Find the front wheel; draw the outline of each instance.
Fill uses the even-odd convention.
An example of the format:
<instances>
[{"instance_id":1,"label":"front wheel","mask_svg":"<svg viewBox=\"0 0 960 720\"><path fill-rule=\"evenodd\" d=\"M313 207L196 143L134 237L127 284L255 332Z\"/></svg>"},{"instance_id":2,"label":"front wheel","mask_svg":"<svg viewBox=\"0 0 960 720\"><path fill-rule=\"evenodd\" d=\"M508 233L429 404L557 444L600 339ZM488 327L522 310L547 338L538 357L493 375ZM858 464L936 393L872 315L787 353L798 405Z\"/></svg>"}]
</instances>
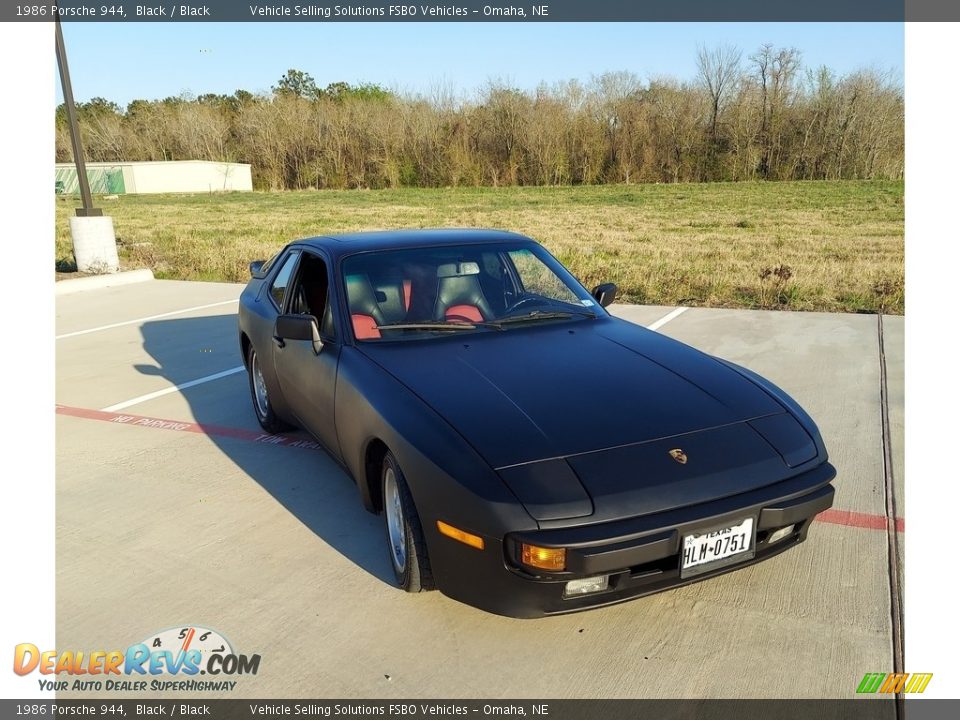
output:
<instances>
[{"instance_id":1,"label":"front wheel","mask_svg":"<svg viewBox=\"0 0 960 720\"><path fill-rule=\"evenodd\" d=\"M393 454L388 452L384 459L382 471L382 490L385 524L389 554L397 583L402 589L412 593L433 590L434 586L427 550L419 518L403 474Z\"/></svg>"},{"instance_id":2,"label":"front wheel","mask_svg":"<svg viewBox=\"0 0 960 720\"><path fill-rule=\"evenodd\" d=\"M283 421L276 415L270 402L267 388L258 356L252 344L248 351L248 371L251 396L256 416L261 427L269 433L274 434L290 429L289 425Z\"/></svg>"}]
</instances>

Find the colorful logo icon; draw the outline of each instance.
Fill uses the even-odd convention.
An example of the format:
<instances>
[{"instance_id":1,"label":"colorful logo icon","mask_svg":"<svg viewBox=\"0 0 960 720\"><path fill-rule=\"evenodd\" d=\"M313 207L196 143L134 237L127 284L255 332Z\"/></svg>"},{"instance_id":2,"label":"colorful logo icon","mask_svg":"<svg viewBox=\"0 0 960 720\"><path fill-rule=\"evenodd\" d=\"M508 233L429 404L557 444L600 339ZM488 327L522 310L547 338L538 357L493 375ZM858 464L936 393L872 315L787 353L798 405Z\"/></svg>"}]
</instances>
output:
<instances>
[{"instance_id":1,"label":"colorful logo icon","mask_svg":"<svg viewBox=\"0 0 960 720\"><path fill-rule=\"evenodd\" d=\"M866 673L856 690L857 694L870 693L923 693L933 676L933 673Z\"/></svg>"}]
</instances>

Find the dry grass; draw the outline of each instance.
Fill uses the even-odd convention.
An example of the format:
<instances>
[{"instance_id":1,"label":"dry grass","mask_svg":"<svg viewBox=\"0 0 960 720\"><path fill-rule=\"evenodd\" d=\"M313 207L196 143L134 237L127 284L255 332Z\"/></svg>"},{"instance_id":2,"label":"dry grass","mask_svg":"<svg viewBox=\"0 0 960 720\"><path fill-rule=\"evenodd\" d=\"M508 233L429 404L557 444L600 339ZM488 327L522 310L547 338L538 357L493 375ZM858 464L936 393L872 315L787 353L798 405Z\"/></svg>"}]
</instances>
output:
<instances>
[{"instance_id":1,"label":"dry grass","mask_svg":"<svg viewBox=\"0 0 960 720\"><path fill-rule=\"evenodd\" d=\"M835 311L904 313L904 214L902 182L806 182L605 186L548 188L476 188L142 196L126 196L98 203L113 217L125 267L151 267L158 277L195 280L244 281L249 260L267 257L292 238L345 231L407 227L467 226L504 228L527 234L544 243L587 287L608 280L619 284L621 300L640 303ZM59 199L57 203L57 269L69 269L72 259L67 221L76 201Z\"/></svg>"}]
</instances>

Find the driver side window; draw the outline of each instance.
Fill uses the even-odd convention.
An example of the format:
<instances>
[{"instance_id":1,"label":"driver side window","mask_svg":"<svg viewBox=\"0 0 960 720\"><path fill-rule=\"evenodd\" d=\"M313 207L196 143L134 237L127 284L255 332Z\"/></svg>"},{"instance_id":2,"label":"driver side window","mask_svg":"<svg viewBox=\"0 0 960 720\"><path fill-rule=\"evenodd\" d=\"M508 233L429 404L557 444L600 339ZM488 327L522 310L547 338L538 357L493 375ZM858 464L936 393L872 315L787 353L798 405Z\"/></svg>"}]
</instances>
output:
<instances>
[{"instance_id":1,"label":"driver side window","mask_svg":"<svg viewBox=\"0 0 960 720\"><path fill-rule=\"evenodd\" d=\"M293 251L287 257L270 287L270 294L277 307L279 312L283 312L285 299L291 276L299 256L299 251Z\"/></svg>"},{"instance_id":2,"label":"driver side window","mask_svg":"<svg viewBox=\"0 0 960 720\"><path fill-rule=\"evenodd\" d=\"M321 336L328 339L336 338L332 307L330 302L329 283L326 263L321 258L310 253L304 253L300 268L295 281L293 301L289 312L314 316L317 321Z\"/></svg>"}]
</instances>

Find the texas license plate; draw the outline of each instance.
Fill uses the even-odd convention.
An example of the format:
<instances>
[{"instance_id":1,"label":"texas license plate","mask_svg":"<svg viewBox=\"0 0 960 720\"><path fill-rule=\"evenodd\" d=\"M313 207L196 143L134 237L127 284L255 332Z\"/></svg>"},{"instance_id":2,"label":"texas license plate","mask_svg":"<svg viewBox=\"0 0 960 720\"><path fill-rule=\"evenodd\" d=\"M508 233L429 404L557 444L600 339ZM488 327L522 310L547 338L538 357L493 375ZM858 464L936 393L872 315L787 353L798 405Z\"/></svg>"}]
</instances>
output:
<instances>
[{"instance_id":1,"label":"texas license plate","mask_svg":"<svg viewBox=\"0 0 960 720\"><path fill-rule=\"evenodd\" d=\"M681 577L686 577L754 557L754 519L749 516L735 525L699 534L684 535L681 562Z\"/></svg>"}]
</instances>

